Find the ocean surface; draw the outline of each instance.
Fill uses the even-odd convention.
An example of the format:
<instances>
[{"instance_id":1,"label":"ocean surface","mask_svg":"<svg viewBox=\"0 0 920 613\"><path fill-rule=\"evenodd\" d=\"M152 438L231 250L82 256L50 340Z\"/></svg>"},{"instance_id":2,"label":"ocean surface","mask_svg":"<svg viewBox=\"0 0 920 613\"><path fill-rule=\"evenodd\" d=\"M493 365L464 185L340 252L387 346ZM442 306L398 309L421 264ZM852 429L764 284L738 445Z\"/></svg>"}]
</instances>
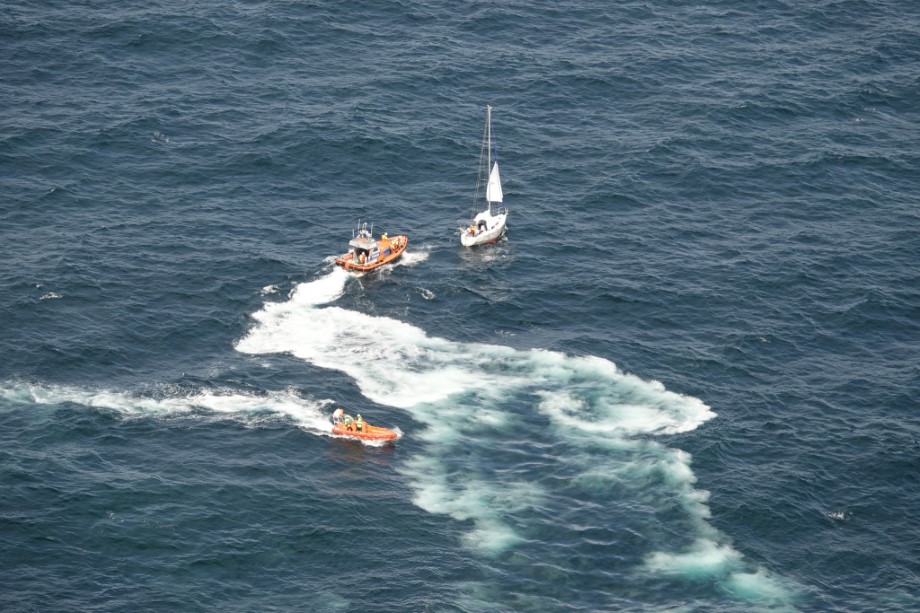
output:
<instances>
[{"instance_id":1,"label":"ocean surface","mask_svg":"<svg viewBox=\"0 0 920 613\"><path fill-rule=\"evenodd\" d=\"M480 1L108 2L8 1L0 14L0 611L273 611L578 612L920 611L920 4L912 0L727 0L716 2ZM460 246L456 229L471 213L486 105L491 105L510 231L500 243L471 250ZM360 277L335 267L360 219L411 241L399 263ZM329 414L338 407L401 433L395 445L368 445L331 436Z\"/></svg>"}]
</instances>

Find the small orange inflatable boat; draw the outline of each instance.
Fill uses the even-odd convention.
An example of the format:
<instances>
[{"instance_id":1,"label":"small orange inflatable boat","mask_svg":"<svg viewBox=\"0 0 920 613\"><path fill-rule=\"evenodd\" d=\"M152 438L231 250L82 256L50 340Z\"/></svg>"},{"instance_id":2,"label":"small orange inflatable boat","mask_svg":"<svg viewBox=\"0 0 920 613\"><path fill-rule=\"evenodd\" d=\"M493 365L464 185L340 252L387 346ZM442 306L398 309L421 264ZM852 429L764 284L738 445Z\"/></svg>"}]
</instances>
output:
<instances>
[{"instance_id":1,"label":"small orange inflatable boat","mask_svg":"<svg viewBox=\"0 0 920 613\"><path fill-rule=\"evenodd\" d=\"M344 425L337 425L333 427L333 434L366 440L392 440L397 438L396 432L382 427L372 426L365 423L363 431L355 431L347 430Z\"/></svg>"},{"instance_id":2,"label":"small orange inflatable boat","mask_svg":"<svg viewBox=\"0 0 920 613\"><path fill-rule=\"evenodd\" d=\"M364 223L349 243L350 251L336 259L335 263L345 269L360 272L370 271L397 260L405 250L408 243L408 237L404 235L398 235L390 238L385 232L378 241L373 238L372 231L367 229L367 223Z\"/></svg>"},{"instance_id":3,"label":"small orange inflatable boat","mask_svg":"<svg viewBox=\"0 0 920 613\"><path fill-rule=\"evenodd\" d=\"M333 423L332 433L337 435L349 437L358 439L378 441L385 440L393 440L397 438L397 433L386 428L370 425L362 421L360 414L356 420L352 419L350 415L345 415L343 409L339 408L334 412L332 417Z\"/></svg>"}]
</instances>

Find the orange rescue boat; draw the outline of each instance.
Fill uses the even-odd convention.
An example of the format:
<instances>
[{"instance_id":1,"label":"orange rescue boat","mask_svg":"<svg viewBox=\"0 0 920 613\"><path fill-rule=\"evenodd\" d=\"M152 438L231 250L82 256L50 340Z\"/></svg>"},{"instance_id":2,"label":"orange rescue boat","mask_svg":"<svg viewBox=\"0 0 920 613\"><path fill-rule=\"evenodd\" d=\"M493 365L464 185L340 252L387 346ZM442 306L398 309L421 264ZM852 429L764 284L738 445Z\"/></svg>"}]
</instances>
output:
<instances>
[{"instance_id":1,"label":"orange rescue boat","mask_svg":"<svg viewBox=\"0 0 920 613\"><path fill-rule=\"evenodd\" d=\"M371 271L396 260L403 254L408 243L408 236L400 235L389 237L385 232L378 241L373 238L372 230L368 230L366 221L349 242L350 251L335 260L336 264L348 270L363 272Z\"/></svg>"},{"instance_id":2,"label":"orange rescue boat","mask_svg":"<svg viewBox=\"0 0 920 613\"><path fill-rule=\"evenodd\" d=\"M368 424L362 420L359 413L357 419L352 419L350 415L344 414L344 409L340 408L332 414L333 425L332 432L337 435L364 440L381 441L397 439L397 433L389 429Z\"/></svg>"}]
</instances>

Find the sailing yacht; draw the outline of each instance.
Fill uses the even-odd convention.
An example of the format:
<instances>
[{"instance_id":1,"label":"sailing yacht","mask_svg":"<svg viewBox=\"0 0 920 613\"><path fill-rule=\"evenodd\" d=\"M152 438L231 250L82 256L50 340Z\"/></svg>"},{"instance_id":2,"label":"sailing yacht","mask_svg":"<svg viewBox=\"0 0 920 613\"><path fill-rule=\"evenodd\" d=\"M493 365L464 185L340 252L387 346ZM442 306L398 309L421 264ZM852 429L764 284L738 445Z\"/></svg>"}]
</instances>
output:
<instances>
[{"instance_id":1,"label":"sailing yacht","mask_svg":"<svg viewBox=\"0 0 920 613\"><path fill-rule=\"evenodd\" d=\"M507 232L508 207L502 206L503 200L499 168L497 159L493 162L492 124L491 119L492 107L487 105L486 122L484 127L476 189L474 193L473 214L468 224L460 228L460 239L463 246L469 247L496 242ZM482 182L486 178L484 210L478 211L481 206Z\"/></svg>"}]
</instances>

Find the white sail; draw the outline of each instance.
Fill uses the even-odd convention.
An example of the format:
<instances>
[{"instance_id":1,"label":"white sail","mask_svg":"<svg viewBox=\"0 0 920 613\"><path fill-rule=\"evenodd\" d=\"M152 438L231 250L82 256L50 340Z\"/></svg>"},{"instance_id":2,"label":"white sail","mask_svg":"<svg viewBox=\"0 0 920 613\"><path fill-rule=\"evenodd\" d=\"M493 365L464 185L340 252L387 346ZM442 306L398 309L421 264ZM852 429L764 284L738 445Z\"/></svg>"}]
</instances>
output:
<instances>
[{"instance_id":1,"label":"white sail","mask_svg":"<svg viewBox=\"0 0 920 613\"><path fill-rule=\"evenodd\" d=\"M498 163L496 162L493 166L490 174L486 192L486 198L488 202L502 202L503 198Z\"/></svg>"}]
</instances>

